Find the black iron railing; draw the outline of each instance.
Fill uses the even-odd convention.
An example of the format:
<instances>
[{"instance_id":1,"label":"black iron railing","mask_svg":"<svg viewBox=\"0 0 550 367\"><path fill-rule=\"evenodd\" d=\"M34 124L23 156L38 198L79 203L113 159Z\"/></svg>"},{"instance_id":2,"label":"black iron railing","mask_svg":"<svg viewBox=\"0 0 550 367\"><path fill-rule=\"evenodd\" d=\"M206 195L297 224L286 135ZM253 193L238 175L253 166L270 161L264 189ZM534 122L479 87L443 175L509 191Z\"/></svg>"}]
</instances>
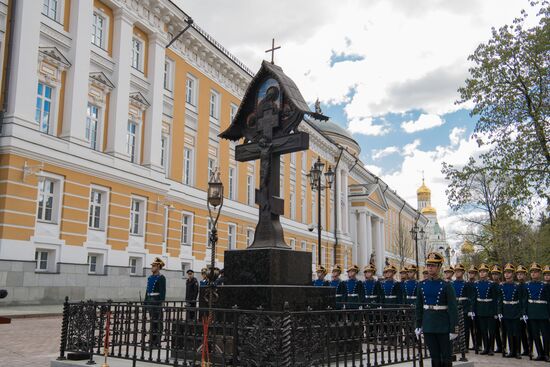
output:
<instances>
[{"instance_id":1,"label":"black iron railing","mask_svg":"<svg viewBox=\"0 0 550 367\"><path fill-rule=\"evenodd\" d=\"M419 363L420 354L427 358L427 353L414 335L415 317L414 308L407 306L375 306L361 309L356 305L347 305L346 309L296 312L286 311L276 312L260 310L214 309L213 318L207 323L202 322L210 310L205 308L186 308L184 302L168 302L158 305L147 304L142 302L66 302L64 308L59 359L65 359L68 353L79 354L93 363L93 355L104 355L106 326L109 330L108 357L132 360L134 367L140 361L177 366L200 366L202 361L209 361L211 366L382 366L405 362ZM455 341L455 352L464 352L464 347Z\"/></svg>"}]
</instances>

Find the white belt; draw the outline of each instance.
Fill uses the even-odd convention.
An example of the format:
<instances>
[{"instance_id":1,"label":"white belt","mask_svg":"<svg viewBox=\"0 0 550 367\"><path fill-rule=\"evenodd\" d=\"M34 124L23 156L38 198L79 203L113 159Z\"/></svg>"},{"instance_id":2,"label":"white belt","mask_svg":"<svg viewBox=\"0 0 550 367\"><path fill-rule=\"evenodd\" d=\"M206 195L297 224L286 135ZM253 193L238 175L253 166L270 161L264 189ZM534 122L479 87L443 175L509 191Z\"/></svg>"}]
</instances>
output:
<instances>
[{"instance_id":1,"label":"white belt","mask_svg":"<svg viewBox=\"0 0 550 367\"><path fill-rule=\"evenodd\" d=\"M376 295L366 295L365 298L369 298L370 299L379 297Z\"/></svg>"},{"instance_id":2,"label":"white belt","mask_svg":"<svg viewBox=\"0 0 550 367\"><path fill-rule=\"evenodd\" d=\"M459 297L458 296L457 301L465 301L469 299L466 297Z\"/></svg>"},{"instance_id":3,"label":"white belt","mask_svg":"<svg viewBox=\"0 0 550 367\"><path fill-rule=\"evenodd\" d=\"M385 298L392 299L394 299L398 297L395 295L388 295L390 296L385 296Z\"/></svg>"},{"instance_id":4,"label":"white belt","mask_svg":"<svg viewBox=\"0 0 550 367\"><path fill-rule=\"evenodd\" d=\"M427 310L447 310L448 308L448 306L444 305L424 305L423 308Z\"/></svg>"},{"instance_id":5,"label":"white belt","mask_svg":"<svg viewBox=\"0 0 550 367\"><path fill-rule=\"evenodd\" d=\"M477 301L480 302L491 302L494 300L492 299L485 299L477 298Z\"/></svg>"},{"instance_id":6,"label":"white belt","mask_svg":"<svg viewBox=\"0 0 550 367\"><path fill-rule=\"evenodd\" d=\"M337 294L336 297L341 297L344 295L341 294Z\"/></svg>"},{"instance_id":7,"label":"white belt","mask_svg":"<svg viewBox=\"0 0 550 367\"><path fill-rule=\"evenodd\" d=\"M503 304L508 305L512 305L519 304L519 301L503 301Z\"/></svg>"},{"instance_id":8,"label":"white belt","mask_svg":"<svg viewBox=\"0 0 550 367\"><path fill-rule=\"evenodd\" d=\"M529 299L528 301L529 303L540 304L547 304L547 301L543 300L533 300Z\"/></svg>"},{"instance_id":9,"label":"white belt","mask_svg":"<svg viewBox=\"0 0 550 367\"><path fill-rule=\"evenodd\" d=\"M408 296L405 298L410 299L417 299L417 297L415 296Z\"/></svg>"},{"instance_id":10,"label":"white belt","mask_svg":"<svg viewBox=\"0 0 550 367\"><path fill-rule=\"evenodd\" d=\"M158 296L161 294L159 293L148 293L148 296Z\"/></svg>"},{"instance_id":11,"label":"white belt","mask_svg":"<svg viewBox=\"0 0 550 367\"><path fill-rule=\"evenodd\" d=\"M348 294L348 296L355 297L359 296L357 295L359 294Z\"/></svg>"}]
</instances>

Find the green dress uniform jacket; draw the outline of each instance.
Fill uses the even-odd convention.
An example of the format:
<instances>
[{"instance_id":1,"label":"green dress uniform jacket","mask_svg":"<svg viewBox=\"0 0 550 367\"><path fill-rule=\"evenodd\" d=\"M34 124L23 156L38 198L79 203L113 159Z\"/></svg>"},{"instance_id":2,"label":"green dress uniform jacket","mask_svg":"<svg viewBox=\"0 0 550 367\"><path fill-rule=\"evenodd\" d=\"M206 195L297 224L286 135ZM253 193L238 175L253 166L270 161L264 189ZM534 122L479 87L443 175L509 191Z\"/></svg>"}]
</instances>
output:
<instances>
[{"instance_id":1,"label":"green dress uniform jacket","mask_svg":"<svg viewBox=\"0 0 550 367\"><path fill-rule=\"evenodd\" d=\"M550 319L550 287L542 282L540 281L531 281L526 283L525 288L527 294L526 309L526 314L529 320L546 320Z\"/></svg>"},{"instance_id":2,"label":"green dress uniform jacket","mask_svg":"<svg viewBox=\"0 0 550 367\"><path fill-rule=\"evenodd\" d=\"M505 282L500 285L500 296L498 300L498 314L502 314L503 319L519 319L525 314L526 304L526 297L525 288L519 284L514 282L509 283Z\"/></svg>"},{"instance_id":3,"label":"green dress uniform jacket","mask_svg":"<svg viewBox=\"0 0 550 367\"><path fill-rule=\"evenodd\" d=\"M383 303L384 297L384 293L381 286L380 282L374 279L363 280L364 294L364 302L366 305L375 303L378 304Z\"/></svg>"},{"instance_id":4,"label":"green dress uniform jacket","mask_svg":"<svg viewBox=\"0 0 550 367\"><path fill-rule=\"evenodd\" d=\"M430 333L445 334L457 332L458 320L458 313L456 297L453 287L450 283L440 279L434 280L422 280L417 288L416 311L416 324L417 328L422 328L424 333Z\"/></svg>"},{"instance_id":5,"label":"green dress uniform jacket","mask_svg":"<svg viewBox=\"0 0 550 367\"><path fill-rule=\"evenodd\" d=\"M401 283L391 279L388 280L380 281L384 296L383 304L403 304L404 294L403 288Z\"/></svg>"},{"instance_id":6,"label":"green dress uniform jacket","mask_svg":"<svg viewBox=\"0 0 550 367\"><path fill-rule=\"evenodd\" d=\"M463 314L466 315L471 311L472 311L476 296L476 290L473 283L462 280L453 280L452 283L455 293L458 305L462 307Z\"/></svg>"},{"instance_id":7,"label":"green dress uniform jacket","mask_svg":"<svg viewBox=\"0 0 550 367\"><path fill-rule=\"evenodd\" d=\"M488 280L480 280L476 282L476 296L474 304L474 311L477 317L493 317L497 315L498 307L498 299L500 295L499 288L498 284Z\"/></svg>"},{"instance_id":8,"label":"green dress uniform jacket","mask_svg":"<svg viewBox=\"0 0 550 367\"><path fill-rule=\"evenodd\" d=\"M164 275L161 274L157 275L152 275L148 277L146 294L145 299L146 302L155 303L159 303L165 300L166 292L166 279Z\"/></svg>"}]
</instances>

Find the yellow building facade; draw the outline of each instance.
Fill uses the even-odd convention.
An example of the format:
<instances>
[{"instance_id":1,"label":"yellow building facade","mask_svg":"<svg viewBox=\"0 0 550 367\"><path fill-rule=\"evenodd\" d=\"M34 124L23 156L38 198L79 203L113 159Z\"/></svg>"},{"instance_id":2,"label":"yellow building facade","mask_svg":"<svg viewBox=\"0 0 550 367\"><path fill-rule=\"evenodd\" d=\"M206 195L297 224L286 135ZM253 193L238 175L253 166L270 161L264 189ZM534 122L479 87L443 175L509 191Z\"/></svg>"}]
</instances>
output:
<instances>
[{"instance_id":1,"label":"yellow building facade","mask_svg":"<svg viewBox=\"0 0 550 367\"><path fill-rule=\"evenodd\" d=\"M150 1L100 0L89 1L59 0L19 1L0 0L2 68L2 101L6 101L3 111L0 162L0 285L12 294L7 304L59 302L64 298L136 299L144 286L144 278L152 258L159 255L167 262L168 298L183 298L183 270L203 268L211 257L208 243L209 223L206 207L206 190L210 171L219 166L226 196L219 224L219 242L216 253L217 264L223 267L224 250L245 248L252 242L257 218L254 194L259 176L259 162L240 163L235 160L235 144L217 137L230 124L253 72L196 24L166 50L166 45L185 25L186 14L169 0ZM286 243L297 250L311 251L314 264L365 265L373 259L381 267L386 262L412 262L409 250L401 252L395 232L425 218L364 167L358 158L360 148L350 135L333 122L305 121L299 127L310 134L310 150L281 157L281 194L285 202L284 226ZM336 186L322 193L321 218L316 218L317 193L312 191L306 176L317 157L336 169ZM316 222L322 222L322 258L317 260ZM10 16L16 20L10 30Z\"/></svg>"}]
</instances>

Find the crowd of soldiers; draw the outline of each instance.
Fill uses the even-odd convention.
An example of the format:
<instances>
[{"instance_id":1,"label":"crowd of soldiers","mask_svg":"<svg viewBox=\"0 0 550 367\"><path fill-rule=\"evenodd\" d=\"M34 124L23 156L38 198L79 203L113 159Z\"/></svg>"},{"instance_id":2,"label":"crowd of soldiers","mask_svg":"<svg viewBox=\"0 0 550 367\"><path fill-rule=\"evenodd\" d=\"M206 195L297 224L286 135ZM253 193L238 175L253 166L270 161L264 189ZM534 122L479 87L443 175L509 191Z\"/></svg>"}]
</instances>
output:
<instances>
[{"instance_id":1,"label":"crowd of soldiers","mask_svg":"<svg viewBox=\"0 0 550 367\"><path fill-rule=\"evenodd\" d=\"M313 286L335 286L338 308L351 308L368 307L373 304L408 304L416 307L417 323L416 336L423 335L432 355L441 354L441 366L450 365L450 339L454 339L458 332L458 319L452 315L457 312L457 306L461 306L464 320L464 336L467 348L486 355L502 352L503 357L520 359L521 355L533 358L535 345L537 361L549 361L550 339L550 266L542 267L534 262L528 269L522 265L505 264L503 271L498 264L491 267L485 264L470 267L467 271L462 264L443 267L444 258L435 252L428 255L422 281L417 280L418 269L414 264L399 271L400 279L396 281L397 267L388 264L383 270L383 278L377 279L375 265L369 264L363 268L364 280L358 280L359 267L353 265L347 269L347 280L341 280L342 268L335 264L331 270L331 280L326 280L327 272L323 266L318 266Z\"/></svg>"}]
</instances>

